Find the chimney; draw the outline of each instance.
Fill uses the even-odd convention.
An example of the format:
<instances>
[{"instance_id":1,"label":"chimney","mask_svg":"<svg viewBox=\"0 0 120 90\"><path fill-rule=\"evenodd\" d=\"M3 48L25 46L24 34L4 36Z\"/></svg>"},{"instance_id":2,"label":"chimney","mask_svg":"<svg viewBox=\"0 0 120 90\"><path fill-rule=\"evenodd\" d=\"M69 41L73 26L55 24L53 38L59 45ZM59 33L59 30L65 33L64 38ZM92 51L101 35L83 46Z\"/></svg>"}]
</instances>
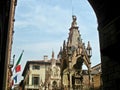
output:
<instances>
[{"instance_id":1,"label":"chimney","mask_svg":"<svg viewBox=\"0 0 120 90\"><path fill-rule=\"evenodd\" d=\"M47 61L48 60L48 56L46 55L44 55L44 61Z\"/></svg>"}]
</instances>

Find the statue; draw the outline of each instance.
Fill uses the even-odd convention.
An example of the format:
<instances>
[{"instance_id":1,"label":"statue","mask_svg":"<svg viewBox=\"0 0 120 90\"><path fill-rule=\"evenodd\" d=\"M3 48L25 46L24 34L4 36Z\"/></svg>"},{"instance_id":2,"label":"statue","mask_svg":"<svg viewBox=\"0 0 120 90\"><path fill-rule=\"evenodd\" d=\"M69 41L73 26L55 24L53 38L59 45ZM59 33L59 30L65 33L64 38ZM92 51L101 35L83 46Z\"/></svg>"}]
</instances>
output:
<instances>
[{"instance_id":1,"label":"statue","mask_svg":"<svg viewBox=\"0 0 120 90\"><path fill-rule=\"evenodd\" d=\"M72 17L73 18L72 27L76 27L77 25L77 21L76 23L77 18L74 14Z\"/></svg>"}]
</instances>

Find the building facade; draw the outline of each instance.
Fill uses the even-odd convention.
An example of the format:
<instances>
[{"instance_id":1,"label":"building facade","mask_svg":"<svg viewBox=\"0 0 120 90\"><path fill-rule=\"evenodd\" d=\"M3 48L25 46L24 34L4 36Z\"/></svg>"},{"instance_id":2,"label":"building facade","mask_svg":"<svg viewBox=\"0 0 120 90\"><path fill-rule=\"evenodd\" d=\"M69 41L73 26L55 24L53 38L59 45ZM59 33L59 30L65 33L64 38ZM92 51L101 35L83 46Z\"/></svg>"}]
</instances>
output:
<instances>
[{"instance_id":1,"label":"building facade","mask_svg":"<svg viewBox=\"0 0 120 90\"><path fill-rule=\"evenodd\" d=\"M44 56L44 60L40 60L34 61L36 60L31 61L27 61L27 62L22 75L24 77L23 84L23 90L55 90L59 88L61 83L59 82L61 81L60 74L60 62L58 60L54 59L54 53L52 53L52 58L49 60L48 61L47 56Z\"/></svg>"},{"instance_id":2,"label":"building facade","mask_svg":"<svg viewBox=\"0 0 120 90\"><path fill-rule=\"evenodd\" d=\"M103 90L103 85L102 76L101 63L100 63L96 65L91 68L92 82L92 83L94 90Z\"/></svg>"},{"instance_id":3,"label":"building facade","mask_svg":"<svg viewBox=\"0 0 120 90\"><path fill-rule=\"evenodd\" d=\"M11 90L11 86L12 80L11 81L12 72L11 70L13 65L10 65L14 63L11 63L11 55L12 47L13 39L14 29L14 25L15 17L14 19L16 6L17 4L17 0L9 0L11 1L6 0L2 0L0 3L0 72L2 72L0 76L0 80L1 90Z\"/></svg>"}]
</instances>

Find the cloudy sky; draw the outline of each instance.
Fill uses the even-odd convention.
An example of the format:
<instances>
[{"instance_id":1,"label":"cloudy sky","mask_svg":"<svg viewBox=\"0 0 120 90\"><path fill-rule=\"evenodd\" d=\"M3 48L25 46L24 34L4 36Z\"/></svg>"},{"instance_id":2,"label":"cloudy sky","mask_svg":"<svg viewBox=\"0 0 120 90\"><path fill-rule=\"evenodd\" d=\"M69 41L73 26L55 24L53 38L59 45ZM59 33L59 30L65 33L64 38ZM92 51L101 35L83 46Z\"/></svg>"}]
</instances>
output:
<instances>
[{"instance_id":1,"label":"cloudy sky","mask_svg":"<svg viewBox=\"0 0 120 90\"><path fill-rule=\"evenodd\" d=\"M77 19L77 25L78 23L80 33L82 38L86 45L87 45L87 42L90 41L92 48L92 55L91 60L92 66L96 65L96 64L100 63L99 43L99 40L97 26L97 20L94 12L87 0L16 0L18 1L17 4L15 13L15 17L14 30L15 32L13 36L12 55L16 54L15 63L16 63L18 58L19 58L21 52L24 50L24 53L20 63L22 64L22 71L28 59L29 60L42 60L44 55L48 55L49 60L51 58L52 50L55 52L55 58L56 58L61 46L63 45L63 41L66 40L67 40L70 26L71 26L72 19L72 15L76 15ZM21 70L20 75L22 72Z\"/></svg>"}]
</instances>

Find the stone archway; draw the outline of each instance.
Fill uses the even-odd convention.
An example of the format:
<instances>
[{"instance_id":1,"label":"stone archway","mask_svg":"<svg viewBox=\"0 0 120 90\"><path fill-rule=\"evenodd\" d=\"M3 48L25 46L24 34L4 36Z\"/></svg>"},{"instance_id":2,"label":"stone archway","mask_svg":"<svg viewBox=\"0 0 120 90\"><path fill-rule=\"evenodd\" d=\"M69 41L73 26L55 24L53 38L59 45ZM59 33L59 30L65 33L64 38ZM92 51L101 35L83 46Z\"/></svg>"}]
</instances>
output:
<instances>
[{"instance_id":1,"label":"stone archway","mask_svg":"<svg viewBox=\"0 0 120 90\"><path fill-rule=\"evenodd\" d=\"M119 1L97 0L88 0L91 5L93 8L96 14L98 22L98 26L100 41L100 48L101 56L102 66L102 70L103 76L102 76L104 80L103 81L104 86L103 87L104 90L119 90L120 86L119 88L120 83L119 82L120 78L119 76L120 70L119 72L120 64L118 63L120 58L119 55L120 54L116 52L116 50L120 51L120 38L119 40L120 32L120 23L119 25L120 20L119 16L120 16L119 10L120 6L120 2ZM0 64L1 68L0 70L1 72L5 72L7 66L5 67L4 65L6 61L5 57L7 53L7 48L5 46L7 45L8 41L5 39L9 38L7 37L9 21L9 15L10 3L9 0L2 0L0 4L1 7L0 12L0 16L4 19L0 22L2 22L2 26L0 30L2 31L1 33L2 35L4 34L1 39L2 39L0 43L1 44L3 44L0 46L1 50L0 59L1 60ZM6 78L4 79L5 74L3 73L0 76L0 83L1 87L0 88L1 90L5 90L4 86L6 86L5 83ZM109 85L108 84L109 82L113 82ZM7 12L8 16L5 16L5 15ZM112 77L113 78L108 79L108 77ZM113 77L111 76L114 76L114 79ZM105 82L106 84L106 85L104 84ZM7 3L8 1L9 3ZM107 70L107 74L106 72ZM110 87L107 87L108 86Z\"/></svg>"},{"instance_id":2,"label":"stone archway","mask_svg":"<svg viewBox=\"0 0 120 90\"><path fill-rule=\"evenodd\" d=\"M88 0L88 1L94 10L95 13L97 18L98 24L99 37L100 43L101 62L102 66L102 76L103 84L103 88L100 89L107 90L116 90L120 89L120 80L119 73L120 75L120 70L118 70L120 67L119 58L120 60L119 53L115 51L117 50L118 52L120 49L120 37L119 39L120 33L120 15L119 10L120 6L120 2L117 1L113 2L115 1L99 0Z\"/></svg>"}]
</instances>

